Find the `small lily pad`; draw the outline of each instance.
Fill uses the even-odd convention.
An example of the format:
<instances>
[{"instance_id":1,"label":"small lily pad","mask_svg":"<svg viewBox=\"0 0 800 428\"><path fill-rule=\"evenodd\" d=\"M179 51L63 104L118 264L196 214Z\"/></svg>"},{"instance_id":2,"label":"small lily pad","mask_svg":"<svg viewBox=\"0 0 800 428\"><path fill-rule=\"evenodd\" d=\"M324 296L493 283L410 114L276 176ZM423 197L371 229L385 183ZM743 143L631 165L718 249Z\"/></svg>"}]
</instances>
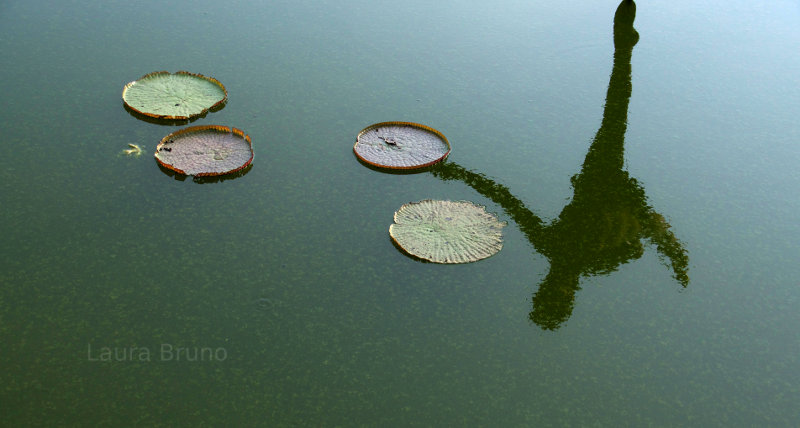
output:
<instances>
[{"instance_id":1,"label":"small lily pad","mask_svg":"<svg viewBox=\"0 0 800 428\"><path fill-rule=\"evenodd\" d=\"M170 134L163 138L156 147L155 158L163 166L184 175L203 176L212 176L228 174L243 169L252 162L254 155L252 148L251 138L239 129L215 125L195 126L183 129Z\"/></svg>"},{"instance_id":2,"label":"small lily pad","mask_svg":"<svg viewBox=\"0 0 800 428\"><path fill-rule=\"evenodd\" d=\"M220 82L213 78L180 70L174 74L164 71L148 73L137 80L125 85L122 94L123 100L127 107L139 114L153 118L169 120L187 120L204 114L208 111L225 103L227 99L227 92L225 88Z\"/></svg>"},{"instance_id":3,"label":"small lily pad","mask_svg":"<svg viewBox=\"0 0 800 428\"><path fill-rule=\"evenodd\" d=\"M415 257L437 263L468 263L487 258L497 253L502 247L502 229L507 223L499 221L496 215L486 212L485 207L466 201L425 200L404 204L394 215L395 224L390 225L389 231L391 238L402 250Z\"/></svg>"},{"instance_id":4,"label":"small lily pad","mask_svg":"<svg viewBox=\"0 0 800 428\"><path fill-rule=\"evenodd\" d=\"M437 130L424 125L408 122L382 122L370 126L364 129L358 134L354 149L356 156L363 161L376 167L392 169L412 169L423 168L444 160L451 150L449 142L443 134Z\"/></svg>"}]
</instances>

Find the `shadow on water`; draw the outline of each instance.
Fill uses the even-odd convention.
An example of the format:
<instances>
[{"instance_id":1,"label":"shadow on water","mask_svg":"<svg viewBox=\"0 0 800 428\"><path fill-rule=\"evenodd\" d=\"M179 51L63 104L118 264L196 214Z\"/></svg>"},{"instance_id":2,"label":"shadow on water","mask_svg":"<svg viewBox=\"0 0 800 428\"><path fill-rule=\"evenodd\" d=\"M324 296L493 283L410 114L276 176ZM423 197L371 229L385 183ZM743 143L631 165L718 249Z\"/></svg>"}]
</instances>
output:
<instances>
[{"instance_id":1,"label":"shadow on water","mask_svg":"<svg viewBox=\"0 0 800 428\"><path fill-rule=\"evenodd\" d=\"M436 168L436 165L429 166L420 168L406 169L394 169L380 168L373 165L360 159L354 152L353 156L360 164L369 169L374 171L392 175L412 175L421 174L425 173L430 172Z\"/></svg>"},{"instance_id":2,"label":"shadow on water","mask_svg":"<svg viewBox=\"0 0 800 428\"><path fill-rule=\"evenodd\" d=\"M166 175L173 178L176 181L185 181L186 179L191 177L192 181L198 184L203 184L218 183L243 177L251 171L253 167L252 163L241 169L227 174L212 176L191 176L179 173L163 166L156 161L158 168Z\"/></svg>"},{"instance_id":3,"label":"shadow on water","mask_svg":"<svg viewBox=\"0 0 800 428\"><path fill-rule=\"evenodd\" d=\"M580 289L580 277L613 273L619 266L644 255L642 240L655 245L663 261L670 266L674 278L685 288L688 284L688 255L662 215L649 206L643 187L624 170L624 136L626 131L628 106L632 91L631 74L631 56L639 36L633 25L637 5L632 0L623 0L616 12L614 20L614 60L601 125L590 146L580 172L571 178L573 196L570 202L553 221L546 223L529 209L504 186L479 173L470 171L455 163L445 162L434 167L430 173L443 180L460 180L501 206L516 223L535 249L549 260L550 270L532 298L531 320L545 330L556 330L571 316L576 292Z\"/></svg>"},{"instance_id":4,"label":"shadow on water","mask_svg":"<svg viewBox=\"0 0 800 428\"><path fill-rule=\"evenodd\" d=\"M129 115L139 120L153 124L167 126L183 126L204 118L210 113L217 112L225 108L227 101L220 104L221 105L216 106L201 114L188 119L167 119L147 116L136 111L130 108L123 100L122 103L124 109Z\"/></svg>"}]
</instances>

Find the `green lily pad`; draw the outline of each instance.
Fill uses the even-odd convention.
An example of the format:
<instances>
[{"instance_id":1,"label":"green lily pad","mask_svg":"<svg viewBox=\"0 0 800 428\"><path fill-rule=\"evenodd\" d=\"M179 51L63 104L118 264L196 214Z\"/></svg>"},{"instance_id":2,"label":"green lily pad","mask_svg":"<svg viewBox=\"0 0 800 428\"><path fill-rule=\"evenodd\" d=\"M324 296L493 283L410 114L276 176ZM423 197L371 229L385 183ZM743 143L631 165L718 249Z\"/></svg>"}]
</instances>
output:
<instances>
[{"instance_id":1,"label":"green lily pad","mask_svg":"<svg viewBox=\"0 0 800 428\"><path fill-rule=\"evenodd\" d=\"M123 101L128 108L142 115L159 119L174 120L185 120L202 115L211 109L222 105L227 99L227 92L225 88L220 82L213 78L180 70L174 74L164 71L148 73L139 79L125 85L122 94Z\"/></svg>"},{"instance_id":2,"label":"green lily pad","mask_svg":"<svg viewBox=\"0 0 800 428\"><path fill-rule=\"evenodd\" d=\"M425 200L405 204L394 214L395 223L390 226L389 231L391 238L402 250L415 257L437 263L468 263L487 258L497 253L502 247L502 229L507 223L499 221L496 215L486 212L485 207L466 201Z\"/></svg>"}]
</instances>

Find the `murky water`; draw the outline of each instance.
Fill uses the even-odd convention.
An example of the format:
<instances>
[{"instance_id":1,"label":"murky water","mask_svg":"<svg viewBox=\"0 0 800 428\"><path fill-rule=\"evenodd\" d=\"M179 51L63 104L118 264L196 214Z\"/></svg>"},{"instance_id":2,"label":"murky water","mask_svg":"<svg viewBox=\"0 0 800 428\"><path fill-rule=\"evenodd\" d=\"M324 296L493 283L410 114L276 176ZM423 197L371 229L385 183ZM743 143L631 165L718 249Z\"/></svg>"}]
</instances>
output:
<instances>
[{"instance_id":1,"label":"murky water","mask_svg":"<svg viewBox=\"0 0 800 428\"><path fill-rule=\"evenodd\" d=\"M797 2L640 2L636 5L614 2L353 2L61 2L5 2L0 5L0 126L5 153L0 159L2 205L0 277L0 399L4 421L11 425L361 425L792 426L798 423L800 333L798 243L800 68ZM253 138L253 166L232 178L193 180L160 168L152 155L159 140L181 127L143 120L124 109L120 94L125 83L157 70L183 70L215 77L226 86L230 98L223 109L191 122L238 127ZM394 246L387 232L395 211L405 203L424 199L471 200L506 221L503 250L489 259L465 265L439 265L410 259ZM443 132L454 148L446 163L417 174L389 174L366 167L352 153L356 134L368 125L385 121L419 122ZM127 156L128 143L143 147L144 156Z\"/></svg>"}]
</instances>

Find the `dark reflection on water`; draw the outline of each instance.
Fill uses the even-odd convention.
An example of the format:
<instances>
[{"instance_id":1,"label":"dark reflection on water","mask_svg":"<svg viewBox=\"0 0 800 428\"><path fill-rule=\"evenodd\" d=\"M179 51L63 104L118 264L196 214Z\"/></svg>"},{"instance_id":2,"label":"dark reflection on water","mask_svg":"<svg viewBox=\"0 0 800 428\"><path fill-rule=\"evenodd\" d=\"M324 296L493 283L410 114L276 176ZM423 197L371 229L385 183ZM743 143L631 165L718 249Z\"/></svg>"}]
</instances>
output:
<instances>
[{"instance_id":1,"label":"dark reflection on water","mask_svg":"<svg viewBox=\"0 0 800 428\"><path fill-rule=\"evenodd\" d=\"M129 115L139 120L153 124L167 126L183 126L204 118L210 113L218 112L225 108L228 100L218 105L199 115L186 119L168 119L152 117L144 115L132 109L123 102L122 103L124 109Z\"/></svg>"},{"instance_id":2,"label":"dark reflection on water","mask_svg":"<svg viewBox=\"0 0 800 428\"><path fill-rule=\"evenodd\" d=\"M192 181L199 184L219 183L222 182L235 179L246 175L254 168L252 163L240 170L227 174L212 176L192 176ZM189 176L175 171L165 167L154 160L157 164L158 168L166 175L171 177L177 181L185 181Z\"/></svg>"},{"instance_id":3,"label":"dark reflection on water","mask_svg":"<svg viewBox=\"0 0 800 428\"><path fill-rule=\"evenodd\" d=\"M435 163L434 165L420 168L404 169L393 169L381 168L370 164L360 159L353 151L352 155L359 163L367 168L372 170L378 172L395 175L411 175L420 174L432 171L436 167Z\"/></svg>"},{"instance_id":4,"label":"dark reflection on water","mask_svg":"<svg viewBox=\"0 0 800 428\"><path fill-rule=\"evenodd\" d=\"M573 193L572 201L563 208L557 219L546 223L530 210L504 186L479 173L470 171L452 162L442 163L430 172L442 180L460 180L503 207L534 247L550 261L550 270L532 299L531 320L543 329L557 330L571 315L581 276L607 274L616 270L619 266L643 255L642 239L655 245L660 255L668 261L675 279L685 288L688 284L688 254L663 217L649 205L643 187L624 170L624 139L627 123L628 105L632 91L631 74L631 55L639 37L638 32L633 28L636 6L632 0L623 0L616 12L614 22L614 61L608 89L602 123L586 155L581 171L571 178Z\"/></svg>"}]
</instances>

